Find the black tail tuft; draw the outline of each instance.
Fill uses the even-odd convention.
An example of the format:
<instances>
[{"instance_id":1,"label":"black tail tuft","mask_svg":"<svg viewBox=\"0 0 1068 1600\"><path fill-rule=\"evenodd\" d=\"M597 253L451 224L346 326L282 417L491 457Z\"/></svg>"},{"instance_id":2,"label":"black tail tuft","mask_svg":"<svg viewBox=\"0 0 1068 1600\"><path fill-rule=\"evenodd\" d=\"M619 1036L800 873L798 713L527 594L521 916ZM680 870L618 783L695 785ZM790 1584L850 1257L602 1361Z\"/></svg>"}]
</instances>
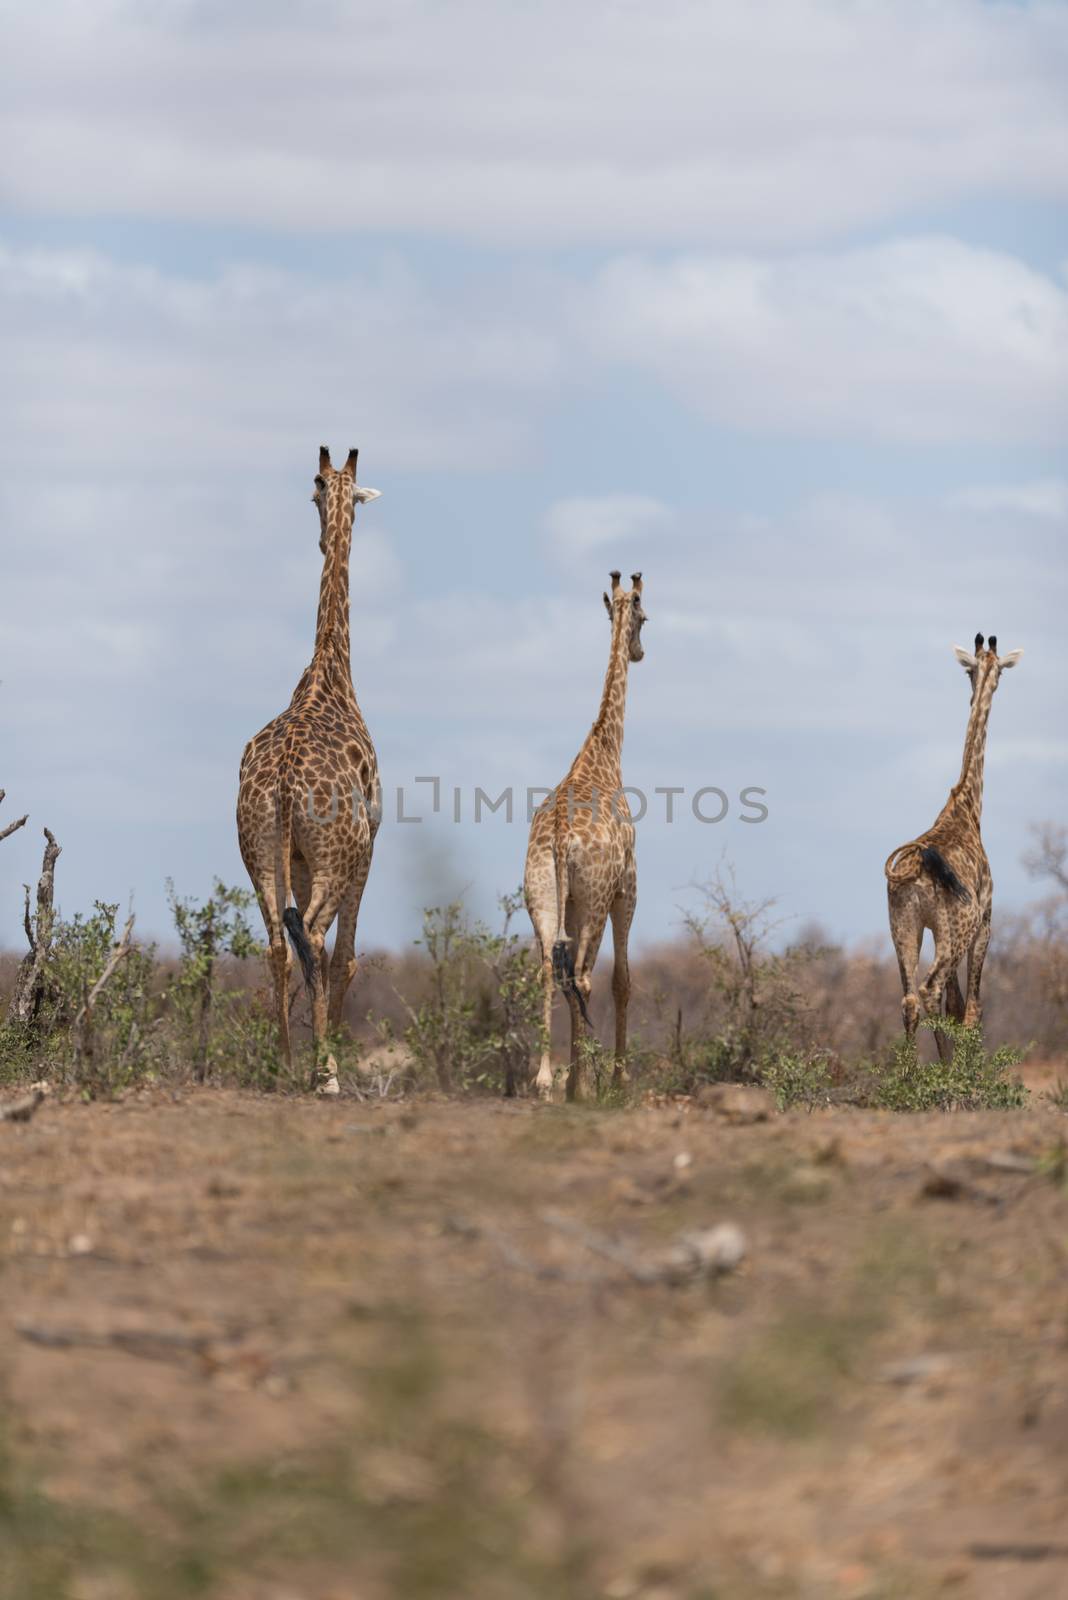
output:
<instances>
[{"instance_id":1,"label":"black tail tuft","mask_svg":"<svg viewBox=\"0 0 1068 1600\"><path fill-rule=\"evenodd\" d=\"M936 848L928 846L921 849L920 854L923 867L934 881L965 902L970 899L969 891L942 855Z\"/></svg>"},{"instance_id":2,"label":"black tail tuft","mask_svg":"<svg viewBox=\"0 0 1068 1600\"><path fill-rule=\"evenodd\" d=\"M569 942L565 940L557 940L552 947L552 962L554 979L563 993L573 995L577 999L583 1019L588 1027L592 1026L588 1011L584 994L577 984L574 965Z\"/></svg>"},{"instance_id":3,"label":"black tail tuft","mask_svg":"<svg viewBox=\"0 0 1068 1600\"><path fill-rule=\"evenodd\" d=\"M310 990L314 987L317 970L317 964L303 924L303 920L300 913L296 907L287 907L283 914L283 924L300 963L306 987Z\"/></svg>"}]
</instances>

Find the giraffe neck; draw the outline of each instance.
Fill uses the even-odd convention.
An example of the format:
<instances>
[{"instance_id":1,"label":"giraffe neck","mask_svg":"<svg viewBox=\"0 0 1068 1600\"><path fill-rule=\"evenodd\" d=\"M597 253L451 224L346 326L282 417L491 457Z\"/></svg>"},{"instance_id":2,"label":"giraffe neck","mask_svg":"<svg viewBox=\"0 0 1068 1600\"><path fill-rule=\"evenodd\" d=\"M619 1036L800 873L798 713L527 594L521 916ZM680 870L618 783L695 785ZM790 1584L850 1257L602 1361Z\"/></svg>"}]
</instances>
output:
<instances>
[{"instance_id":1,"label":"giraffe neck","mask_svg":"<svg viewBox=\"0 0 1068 1600\"><path fill-rule=\"evenodd\" d=\"M626 608L621 606L614 609L610 655L598 715L592 727L588 742L597 747L610 766L613 776L621 782L621 756L623 740L626 691L630 649L630 618Z\"/></svg>"},{"instance_id":2,"label":"giraffe neck","mask_svg":"<svg viewBox=\"0 0 1068 1600\"><path fill-rule=\"evenodd\" d=\"M329 521L327 532L327 552L323 564L312 669L318 666L333 673L339 672L343 680L351 686L349 607L349 573L352 527L352 514L345 515L339 506Z\"/></svg>"},{"instance_id":3,"label":"giraffe neck","mask_svg":"<svg viewBox=\"0 0 1068 1600\"><path fill-rule=\"evenodd\" d=\"M981 816L983 789L985 749L988 722L996 680L996 673L988 672L978 686L970 712L964 744L961 772L953 793L959 805L967 808L973 813L977 824Z\"/></svg>"}]
</instances>

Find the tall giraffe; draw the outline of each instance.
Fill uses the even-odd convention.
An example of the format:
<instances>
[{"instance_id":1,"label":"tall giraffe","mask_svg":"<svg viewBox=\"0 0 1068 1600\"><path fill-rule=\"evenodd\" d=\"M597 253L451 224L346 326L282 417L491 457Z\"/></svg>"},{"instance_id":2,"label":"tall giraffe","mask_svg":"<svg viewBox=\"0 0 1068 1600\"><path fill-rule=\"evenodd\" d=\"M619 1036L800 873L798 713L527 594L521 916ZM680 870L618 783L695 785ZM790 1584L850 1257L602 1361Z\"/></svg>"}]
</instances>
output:
<instances>
[{"instance_id":1,"label":"tall giraffe","mask_svg":"<svg viewBox=\"0 0 1068 1600\"><path fill-rule=\"evenodd\" d=\"M535 1083L541 1098L551 1099L553 1080L550 1052L550 1028L555 984L567 995L571 1018L571 1050L566 1092L569 1101L584 1093L581 1041L594 967L608 916L612 919L614 955L615 1060L614 1082L623 1076L629 994L628 936L636 904L635 830L622 786L621 763L628 665L643 659L641 629L644 622L641 573L632 574L632 590L623 590L619 571L611 572L612 594L603 596L611 626L609 661L597 718L561 786L532 820L524 878L524 895L540 948L543 988L543 1047Z\"/></svg>"},{"instance_id":2,"label":"tall giraffe","mask_svg":"<svg viewBox=\"0 0 1068 1600\"><path fill-rule=\"evenodd\" d=\"M338 1027L345 994L358 966L354 957L356 921L370 866L379 817L379 784L376 754L352 687L349 622L349 564L355 504L377 499L380 491L356 485L357 450L352 448L341 471L332 468L328 448L322 446L312 498L320 517L320 550L324 556L313 658L299 680L288 708L256 735L244 750L240 771L237 816L240 847L267 929L282 1058L291 1067L288 984L291 961L285 937L288 932L311 996L318 1092L335 1096L339 1091L336 1062L325 1046L328 1030ZM327 962L324 940L336 916L337 928L332 958Z\"/></svg>"},{"instance_id":3,"label":"tall giraffe","mask_svg":"<svg viewBox=\"0 0 1068 1600\"><path fill-rule=\"evenodd\" d=\"M932 828L893 852L885 864L891 933L897 955L903 989L902 1013L907 1038L914 1039L921 1005L926 1016L940 1015L944 993L947 1015L971 1028L981 1023L980 982L991 931L992 879L980 832L985 749L991 703L1003 670L1014 667L1022 654L1020 649L998 658L996 636L991 636L986 650L982 634L975 635L974 654L956 645L954 649L971 682L971 702L960 775ZM933 931L935 958L917 995L915 984L924 929ZM967 954L967 1002L958 979L958 966ZM945 1061L950 1053L949 1041L935 1034L940 1057Z\"/></svg>"}]
</instances>

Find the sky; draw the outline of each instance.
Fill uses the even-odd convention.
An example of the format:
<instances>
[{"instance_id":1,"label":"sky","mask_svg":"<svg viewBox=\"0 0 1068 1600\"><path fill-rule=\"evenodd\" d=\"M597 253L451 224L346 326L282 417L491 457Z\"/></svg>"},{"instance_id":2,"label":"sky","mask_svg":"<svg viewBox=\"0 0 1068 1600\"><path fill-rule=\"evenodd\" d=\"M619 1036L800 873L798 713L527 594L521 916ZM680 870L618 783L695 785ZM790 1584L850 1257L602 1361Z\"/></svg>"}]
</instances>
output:
<instances>
[{"instance_id":1,"label":"sky","mask_svg":"<svg viewBox=\"0 0 1068 1600\"><path fill-rule=\"evenodd\" d=\"M360 478L383 494L358 512L351 571L353 682L378 751L387 802L357 936L359 948L402 947L418 934L421 908L461 893L485 917L522 878L528 788L562 779L596 713L609 643L601 595L611 568L645 573L646 658L630 672L623 777L650 800L638 830L637 947L672 937L699 900L693 885L730 860L746 897L776 896L786 932L817 922L835 939L885 938L884 858L932 822L959 770L969 688L951 647L988 632L1025 657L1001 682L991 715L983 825L999 909L1019 909L1038 892L1022 865L1031 823L1065 818L1068 480L1068 5L967 0L536 0L233 0L45 0L6 10L0 76L0 529L0 826L28 810L30 824L0 845L0 943L21 944L21 883L37 879L45 824L61 841L56 898L67 915L99 898L133 905L141 934L167 939L166 879L188 896L244 880L233 816L242 746L285 705L312 651L321 559L311 491L320 443L360 450ZM721 822L698 821L692 796L715 787L727 798ZM515 810L473 817L476 787L494 799L511 786ZM740 799L760 788L765 821Z\"/></svg>"}]
</instances>

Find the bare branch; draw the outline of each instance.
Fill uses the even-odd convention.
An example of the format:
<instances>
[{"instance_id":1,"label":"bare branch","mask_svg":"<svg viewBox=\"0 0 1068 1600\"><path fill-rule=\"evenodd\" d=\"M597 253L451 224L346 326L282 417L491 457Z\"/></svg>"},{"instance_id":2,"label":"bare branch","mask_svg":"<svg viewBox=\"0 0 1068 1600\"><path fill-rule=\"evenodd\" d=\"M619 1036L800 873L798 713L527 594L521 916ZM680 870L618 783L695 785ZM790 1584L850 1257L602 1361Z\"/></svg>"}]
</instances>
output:
<instances>
[{"instance_id":1,"label":"bare branch","mask_svg":"<svg viewBox=\"0 0 1068 1600\"><path fill-rule=\"evenodd\" d=\"M22 1321L15 1324L15 1333L29 1342L49 1349L90 1348L109 1348L121 1350L128 1354L156 1360L174 1360L189 1355L204 1357L209 1355L215 1346L237 1344L244 1335L238 1330L222 1332L193 1332L178 1328L110 1328L99 1331L61 1325L40 1324Z\"/></svg>"},{"instance_id":2,"label":"bare branch","mask_svg":"<svg viewBox=\"0 0 1068 1600\"><path fill-rule=\"evenodd\" d=\"M28 819L28 813L8 825L0 831L0 841L8 837L24 825ZM0 803L2 803L5 796L6 791L0 788Z\"/></svg>"},{"instance_id":3,"label":"bare branch","mask_svg":"<svg viewBox=\"0 0 1068 1600\"><path fill-rule=\"evenodd\" d=\"M27 886L25 925L30 950L19 967L9 1013L12 1019L23 1024L33 1024L38 1017L44 996L44 968L50 950L54 915L54 879L55 865L61 849L50 830L44 828L46 844L37 891L37 913L32 925L29 914L29 891Z\"/></svg>"},{"instance_id":4,"label":"bare branch","mask_svg":"<svg viewBox=\"0 0 1068 1600\"><path fill-rule=\"evenodd\" d=\"M711 1229L681 1234L673 1247L656 1258L642 1260L613 1240L556 1211L544 1211L539 1220L556 1231L581 1243L586 1249L622 1269L634 1282L646 1287L658 1285L677 1286L701 1277L711 1277L735 1270L746 1256L746 1244L740 1229L729 1222ZM581 1269L537 1260L518 1248L503 1230L454 1216L447 1221L448 1230L467 1238L487 1240L496 1250L506 1265L541 1281L600 1286L612 1282L612 1274L591 1274Z\"/></svg>"},{"instance_id":5,"label":"bare branch","mask_svg":"<svg viewBox=\"0 0 1068 1600\"><path fill-rule=\"evenodd\" d=\"M1062 892L1068 893L1068 829L1064 825L1048 823L1032 825L1031 831L1036 841L1035 847L1024 858L1024 864L1030 875L1037 878L1047 877L1052 879Z\"/></svg>"},{"instance_id":6,"label":"bare branch","mask_svg":"<svg viewBox=\"0 0 1068 1600\"><path fill-rule=\"evenodd\" d=\"M577 1240L588 1249L619 1266L636 1282L645 1286L664 1284L677 1285L701 1276L712 1276L734 1270L744 1258L746 1251L744 1238L739 1229L729 1222L712 1229L683 1233L670 1250L658 1258L643 1261L609 1238L556 1211L544 1211L540 1217L548 1226Z\"/></svg>"}]
</instances>

